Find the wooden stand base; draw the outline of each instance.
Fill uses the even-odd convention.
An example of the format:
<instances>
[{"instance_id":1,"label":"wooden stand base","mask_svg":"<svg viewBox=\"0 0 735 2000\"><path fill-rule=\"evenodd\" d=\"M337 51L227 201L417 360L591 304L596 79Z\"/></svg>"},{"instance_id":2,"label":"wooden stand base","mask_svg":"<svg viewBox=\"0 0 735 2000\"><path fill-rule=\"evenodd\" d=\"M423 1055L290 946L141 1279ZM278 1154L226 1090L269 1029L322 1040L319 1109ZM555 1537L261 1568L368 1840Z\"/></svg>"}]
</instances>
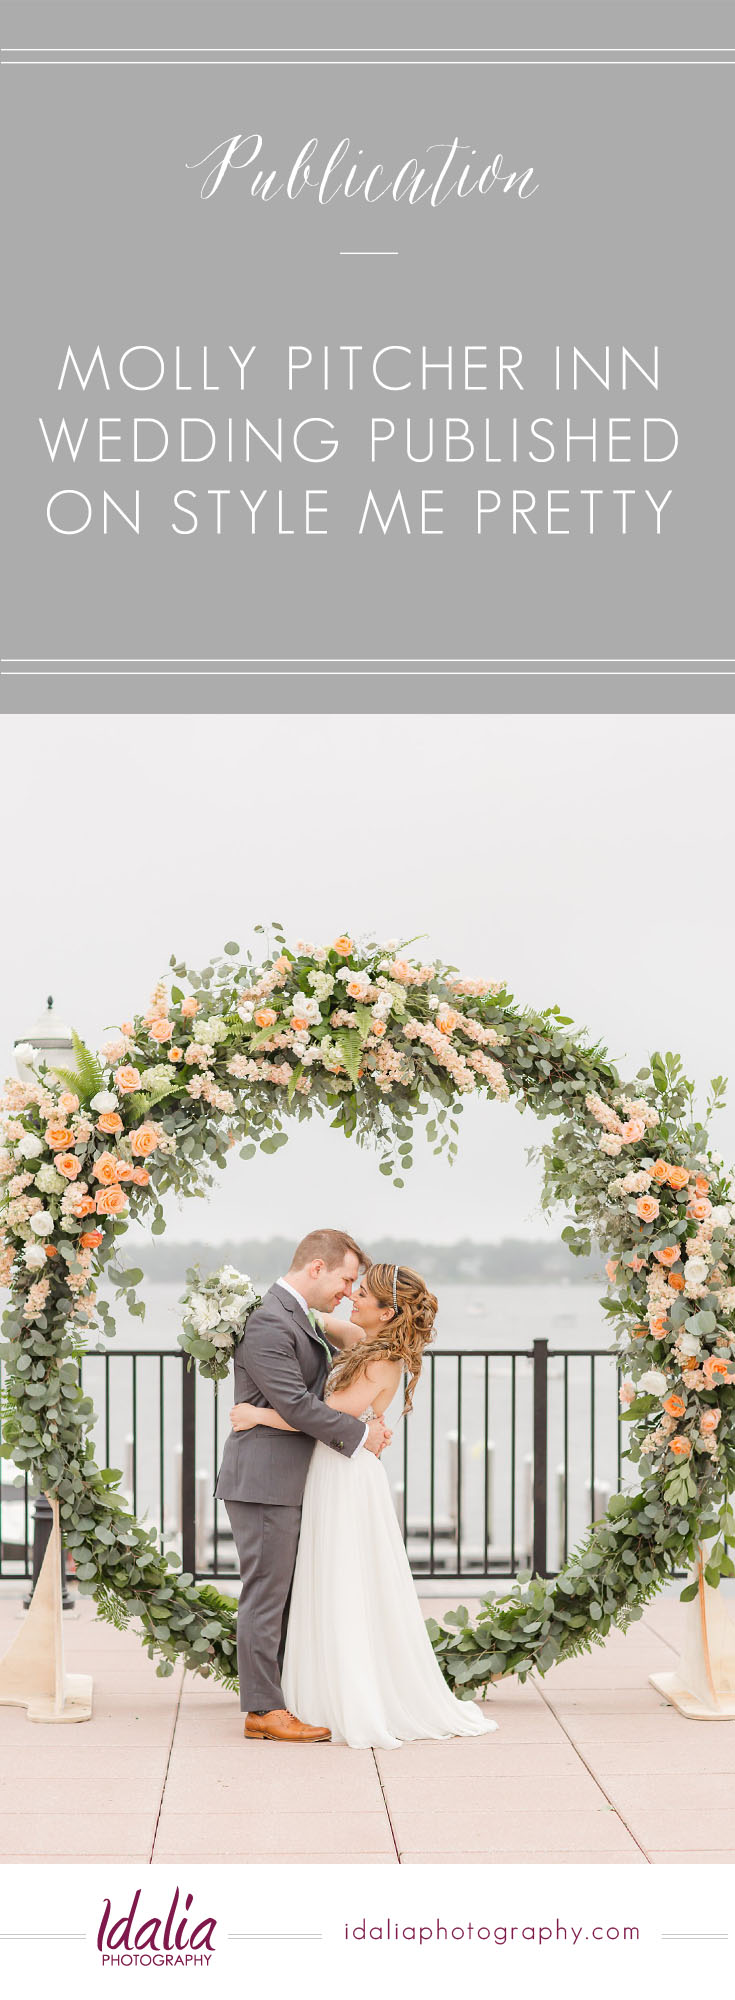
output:
<instances>
[{"instance_id":1,"label":"wooden stand base","mask_svg":"<svg viewBox=\"0 0 735 2000\"><path fill-rule=\"evenodd\" d=\"M58 1501L52 1499L53 1522L50 1538L30 1605L20 1630L0 1663L0 1705L25 1706L29 1721L57 1723L79 1722L91 1719L93 1683L88 1675L66 1675L64 1665L62 1596L61 1583L61 1538Z\"/></svg>"},{"instance_id":2,"label":"wooden stand base","mask_svg":"<svg viewBox=\"0 0 735 2000\"><path fill-rule=\"evenodd\" d=\"M649 1676L650 1685L658 1692L688 1720L717 1721L735 1720L735 1696L730 1695L719 1698L716 1706L710 1706L683 1686L677 1674L672 1672Z\"/></svg>"}]
</instances>

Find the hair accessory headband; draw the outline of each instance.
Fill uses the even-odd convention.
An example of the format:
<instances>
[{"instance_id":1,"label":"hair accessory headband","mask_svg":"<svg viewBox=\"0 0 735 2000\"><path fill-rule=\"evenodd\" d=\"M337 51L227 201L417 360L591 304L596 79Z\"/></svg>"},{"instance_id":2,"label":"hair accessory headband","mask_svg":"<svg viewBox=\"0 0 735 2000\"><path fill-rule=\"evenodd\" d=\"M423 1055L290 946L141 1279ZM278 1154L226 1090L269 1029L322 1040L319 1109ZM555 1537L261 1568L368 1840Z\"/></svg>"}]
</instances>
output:
<instances>
[{"instance_id":1,"label":"hair accessory headband","mask_svg":"<svg viewBox=\"0 0 735 2000\"><path fill-rule=\"evenodd\" d=\"M398 1267L394 1265L393 1272L393 1300L394 1310L397 1314L397 1287Z\"/></svg>"}]
</instances>

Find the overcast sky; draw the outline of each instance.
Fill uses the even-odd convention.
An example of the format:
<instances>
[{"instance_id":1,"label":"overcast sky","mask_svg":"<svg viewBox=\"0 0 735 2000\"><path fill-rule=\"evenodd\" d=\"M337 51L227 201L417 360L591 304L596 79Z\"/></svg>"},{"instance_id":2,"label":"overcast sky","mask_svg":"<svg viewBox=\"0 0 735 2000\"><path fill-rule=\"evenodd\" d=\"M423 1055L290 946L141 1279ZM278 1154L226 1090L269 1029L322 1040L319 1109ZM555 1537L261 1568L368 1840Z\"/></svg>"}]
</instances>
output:
<instances>
[{"instance_id":1,"label":"overcast sky","mask_svg":"<svg viewBox=\"0 0 735 2000\"><path fill-rule=\"evenodd\" d=\"M700 1083L731 1067L733 959L731 936L733 718L723 717L263 717L8 718L1 763L6 973L0 988L0 1054L11 1071L14 1038L28 1033L51 991L61 1015L95 1046L106 1028L144 1005L172 950L198 968L230 938L249 945L255 924L279 916L291 937L326 942L345 929L391 937L427 933L419 952L456 962L467 976L506 977L518 1001L559 1005L606 1045L630 1076L655 1046L678 1049ZM462 1149L453 1170L421 1146L403 1194L377 1171L377 1161L313 1119L275 1157L233 1162L208 1204L188 1202L170 1215L170 1232L178 1237L293 1234L322 1223L346 1225L378 1252L381 1236L487 1240L545 1232L525 1151L544 1130L508 1106L483 1101L464 1108ZM714 1129L728 1160L735 1154L735 1096Z\"/></svg>"}]
</instances>

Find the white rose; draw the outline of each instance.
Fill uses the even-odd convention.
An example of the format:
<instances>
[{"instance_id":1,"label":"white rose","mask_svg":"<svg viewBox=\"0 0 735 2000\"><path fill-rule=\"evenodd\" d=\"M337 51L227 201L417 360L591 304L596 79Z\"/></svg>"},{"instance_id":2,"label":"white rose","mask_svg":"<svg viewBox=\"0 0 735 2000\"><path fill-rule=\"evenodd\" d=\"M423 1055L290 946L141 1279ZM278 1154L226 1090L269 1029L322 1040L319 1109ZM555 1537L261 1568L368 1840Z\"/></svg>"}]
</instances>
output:
<instances>
[{"instance_id":1,"label":"white rose","mask_svg":"<svg viewBox=\"0 0 735 2000\"><path fill-rule=\"evenodd\" d=\"M230 1347L233 1343L233 1336L231 1330L227 1327L221 1325L212 1331L210 1336L212 1344L216 1347Z\"/></svg>"},{"instance_id":2,"label":"white rose","mask_svg":"<svg viewBox=\"0 0 735 2000\"><path fill-rule=\"evenodd\" d=\"M254 1002L249 1001L247 1002L241 1002L236 1009L237 1014L243 1023L247 1024L252 1021L255 1009Z\"/></svg>"},{"instance_id":3,"label":"white rose","mask_svg":"<svg viewBox=\"0 0 735 2000\"><path fill-rule=\"evenodd\" d=\"M24 1260L27 1267L32 1270L38 1270L46 1266L47 1262L45 1251L41 1244L29 1243L24 1250Z\"/></svg>"},{"instance_id":4,"label":"white rose","mask_svg":"<svg viewBox=\"0 0 735 2000\"><path fill-rule=\"evenodd\" d=\"M224 1266L219 1274L219 1281L222 1286L228 1289L239 1287L242 1282L248 1283L247 1279L243 1280L241 1275L237 1269L231 1265Z\"/></svg>"},{"instance_id":5,"label":"white rose","mask_svg":"<svg viewBox=\"0 0 735 2000\"><path fill-rule=\"evenodd\" d=\"M36 1235L43 1237L52 1234L55 1226L53 1218L48 1211L42 1210L33 1214L30 1220L30 1227Z\"/></svg>"},{"instance_id":6,"label":"white rose","mask_svg":"<svg viewBox=\"0 0 735 2000\"><path fill-rule=\"evenodd\" d=\"M100 1113L105 1113L115 1110L118 1105L118 1097L113 1091L102 1090L91 1099L91 1109Z\"/></svg>"},{"instance_id":7,"label":"white rose","mask_svg":"<svg viewBox=\"0 0 735 2000\"><path fill-rule=\"evenodd\" d=\"M655 1369L650 1369L640 1377L637 1385L639 1390L644 1393L660 1397L666 1392L668 1385L667 1377L662 1371Z\"/></svg>"},{"instance_id":8,"label":"white rose","mask_svg":"<svg viewBox=\"0 0 735 2000\"><path fill-rule=\"evenodd\" d=\"M16 1150L20 1157L28 1160L36 1158L45 1150L43 1140L31 1133L25 1133L18 1143Z\"/></svg>"},{"instance_id":9,"label":"white rose","mask_svg":"<svg viewBox=\"0 0 735 2000\"><path fill-rule=\"evenodd\" d=\"M305 1020L309 1026L317 1025L321 1018L318 998L299 992L289 1004L287 1011L301 1020Z\"/></svg>"},{"instance_id":10,"label":"white rose","mask_svg":"<svg viewBox=\"0 0 735 2000\"><path fill-rule=\"evenodd\" d=\"M696 1256L688 1257L686 1265L685 1279L687 1284L691 1283L698 1286L704 1282L708 1273L708 1265L704 1258Z\"/></svg>"},{"instance_id":11,"label":"white rose","mask_svg":"<svg viewBox=\"0 0 735 2000\"><path fill-rule=\"evenodd\" d=\"M27 1042L16 1044L14 1053L17 1061L27 1066L31 1066L38 1060L39 1052L34 1046Z\"/></svg>"},{"instance_id":12,"label":"white rose","mask_svg":"<svg viewBox=\"0 0 735 2000\"><path fill-rule=\"evenodd\" d=\"M726 1229L729 1225L731 1218L731 1212L729 1207L722 1205L713 1207L709 1218L714 1228Z\"/></svg>"},{"instance_id":13,"label":"white rose","mask_svg":"<svg viewBox=\"0 0 735 2000\"><path fill-rule=\"evenodd\" d=\"M700 1353L701 1343L698 1337L692 1333L686 1332L679 1337L678 1346L680 1353L684 1356L692 1358Z\"/></svg>"}]
</instances>

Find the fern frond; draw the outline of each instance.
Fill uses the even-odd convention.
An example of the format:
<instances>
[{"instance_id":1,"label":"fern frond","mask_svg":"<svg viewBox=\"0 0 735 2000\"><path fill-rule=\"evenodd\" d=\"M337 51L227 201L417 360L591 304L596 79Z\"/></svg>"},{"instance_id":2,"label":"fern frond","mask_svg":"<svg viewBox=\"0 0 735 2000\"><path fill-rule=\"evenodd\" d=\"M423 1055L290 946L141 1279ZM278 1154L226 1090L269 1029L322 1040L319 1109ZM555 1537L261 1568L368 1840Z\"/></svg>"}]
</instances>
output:
<instances>
[{"instance_id":1,"label":"fern frond","mask_svg":"<svg viewBox=\"0 0 735 2000\"><path fill-rule=\"evenodd\" d=\"M55 1068L55 1075L83 1102L88 1103L104 1086L105 1079L99 1061L86 1046L75 1030L72 1030L72 1043L78 1067L75 1071L64 1068Z\"/></svg>"}]
</instances>

